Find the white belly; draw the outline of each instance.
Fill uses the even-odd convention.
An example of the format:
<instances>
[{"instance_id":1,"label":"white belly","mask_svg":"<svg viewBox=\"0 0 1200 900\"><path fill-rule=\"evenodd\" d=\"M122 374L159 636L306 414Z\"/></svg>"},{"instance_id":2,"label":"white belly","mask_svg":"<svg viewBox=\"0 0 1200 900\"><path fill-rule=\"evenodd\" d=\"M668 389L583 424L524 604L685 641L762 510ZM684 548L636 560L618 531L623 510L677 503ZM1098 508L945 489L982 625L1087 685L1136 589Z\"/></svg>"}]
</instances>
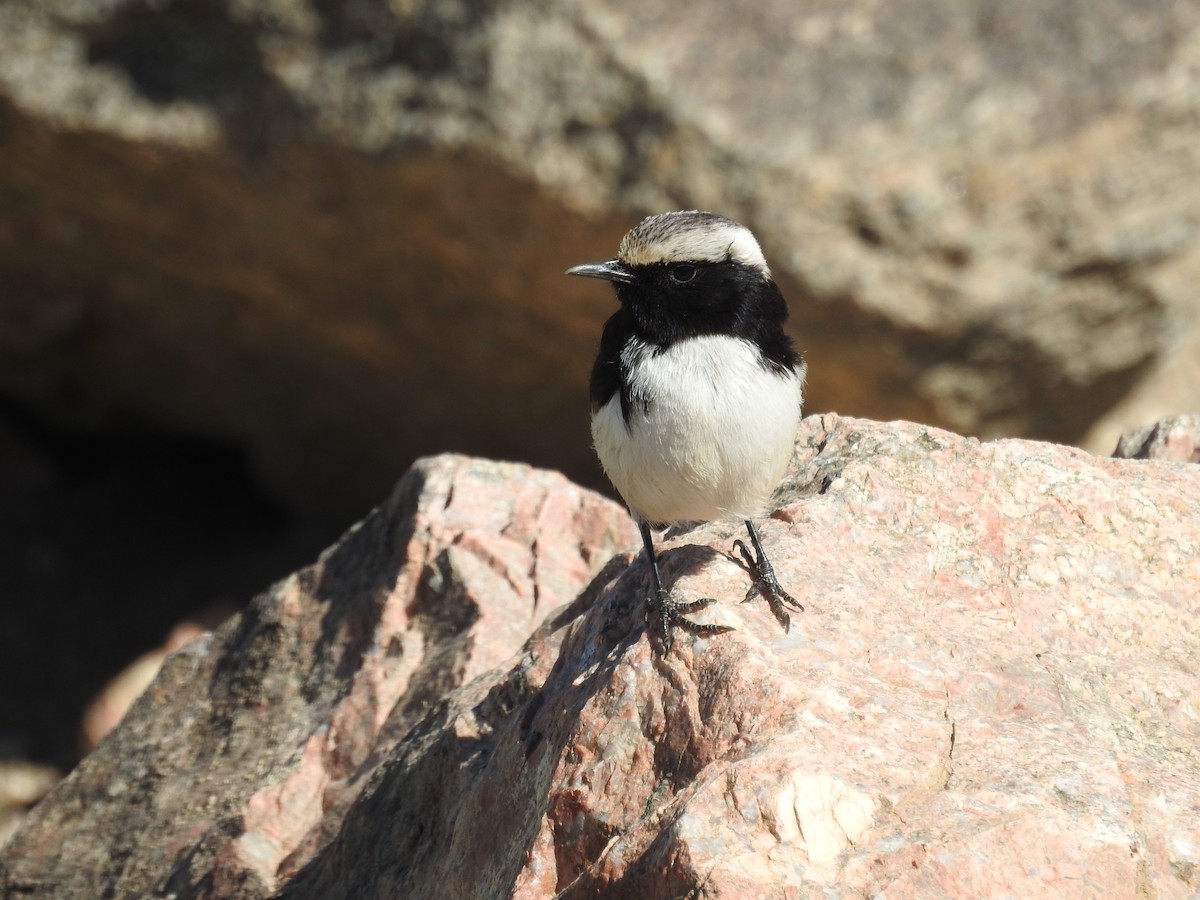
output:
<instances>
[{"instance_id":1,"label":"white belly","mask_svg":"<svg viewBox=\"0 0 1200 900\"><path fill-rule=\"evenodd\" d=\"M767 513L769 500L789 464L799 420L802 396L802 375L793 371L781 374L762 368L755 345L736 337L706 336L678 342L657 355L641 344L631 344L623 353L634 396L629 423L622 416L620 396L616 395L591 418L595 449L609 478L635 515L652 524L754 518Z\"/></svg>"}]
</instances>

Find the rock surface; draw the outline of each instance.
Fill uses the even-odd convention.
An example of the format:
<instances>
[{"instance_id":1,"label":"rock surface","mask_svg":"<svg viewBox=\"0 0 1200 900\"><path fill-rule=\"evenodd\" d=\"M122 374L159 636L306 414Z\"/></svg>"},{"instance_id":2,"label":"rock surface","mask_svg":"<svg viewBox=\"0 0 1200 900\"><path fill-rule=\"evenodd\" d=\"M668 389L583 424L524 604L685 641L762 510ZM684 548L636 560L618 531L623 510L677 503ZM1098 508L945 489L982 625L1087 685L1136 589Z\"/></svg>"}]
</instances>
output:
<instances>
[{"instance_id":1,"label":"rock surface","mask_svg":"<svg viewBox=\"0 0 1200 900\"><path fill-rule=\"evenodd\" d=\"M1200 888L1200 638L1192 625L1200 610L1200 467L1176 462L1109 459L1054 445L1014 440L984 443L923 426L818 416L806 419L778 512L762 529L777 571L808 608L785 635L762 603L739 604L747 575L727 551L736 529L717 523L671 539L663 573L682 595L720 597L704 614L738 629L709 641L682 635L670 657L655 659L640 626L648 570L632 553L636 533L616 506L538 470L448 457L421 462L386 502L310 568L278 584L227 627L178 651L124 722L28 819L0 857L0 890L25 897L418 897L760 896L1191 897Z\"/></svg>"},{"instance_id":2,"label":"rock surface","mask_svg":"<svg viewBox=\"0 0 1200 900\"><path fill-rule=\"evenodd\" d=\"M1135 459L1159 459L1200 463L1200 415L1182 415L1167 418L1156 423L1127 431L1118 443L1114 456Z\"/></svg>"},{"instance_id":3,"label":"rock surface","mask_svg":"<svg viewBox=\"0 0 1200 900\"><path fill-rule=\"evenodd\" d=\"M30 682L29 703L0 703L0 745L63 766L72 764L76 709L115 671L160 641L169 623L245 581L233 568L287 572L380 498L417 456L449 450L546 465L592 487L604 487L586 438L586 371L611 299L595 285L562 277L566 266L607 255L639 215L672 207L705 206L744 220L760 235L793 310L794 332L810 363L809 409L920 421L986 436L1023 434L1110 451L1124 427L1200 407L1200 156L1200 7L1190 0L1072 2L937 0L755 3L525 0L470 4L455 0L0 0L0 432L30 423L55 435L53 455L73 440L145 445L167 438L230 453L266 501L318 523L319 540L270 558L255 534L253 565L203 554L191 565L222 569L221 585L197 600L175 591L178 612L152 623L137 598L163 594L153 575L118 562L158 510L130 510L131 528L113 529L110 511L133 505L140 465L94 512L69 474L59 476L61 532L30 536L46 498L0 509L0 542L29 576L0 620L0 680ZM54 625L117 609L103 660ZM153 523L168 545L195 545L183 515ZM79 542L114 572L69 578ZM199 496L208 487L194 456L172 451Z\"/></svg>"},{"instance_id":4,"label":"rock surface","mask_svg":"<svg viewBox=\"0 0 1200 900\"><path fill-rule=\"evenodd\" d=\"M217 871L259 886L257 896L276 882L275 871L304 839L317 840L324 806L357 793L362 779L441 695L512 656L546 615L574 599L594 571L637 536L627 516L613 504L554 475L522 467L444 457L415 466L389 499L310 567L279 583L223 628L175 652L123 723L58 790L65 803L38 807L39 824L6 848L0 895L31 889L52 896L142 896L156 888L167 894L229 896ZM76 803L83 803L107 839L86 835ZM25 882L26 872L56 873Z\"/></svg>"},{"instance_id":5,"label":"rock surface","mask_svg":"<svg viewBox=\"0 0 1200 900\"><path fill-rule=\"evenodd\" d=\"M62 778L62 773L48 766L16 761L0 761L0 846L4 845L16 831L30 808L47 795Z\"/></svg>"}]
</instances>

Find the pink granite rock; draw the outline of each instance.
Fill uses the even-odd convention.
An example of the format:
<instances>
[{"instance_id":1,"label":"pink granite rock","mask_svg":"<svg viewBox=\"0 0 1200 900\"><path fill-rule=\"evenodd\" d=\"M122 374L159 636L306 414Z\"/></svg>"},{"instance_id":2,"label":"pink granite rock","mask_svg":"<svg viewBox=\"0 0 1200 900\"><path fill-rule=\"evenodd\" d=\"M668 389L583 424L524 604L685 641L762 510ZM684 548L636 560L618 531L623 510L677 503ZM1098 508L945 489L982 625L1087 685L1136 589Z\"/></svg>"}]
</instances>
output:
<instances>
[{"instance_id":1,"label":"pink granite rock","mask_svg":"<svg viewBox=\"0 0 1200 900\"><path fill-rule=\"evenodd\" d=\"M1163 459L1187 462L1200 463L1200 415L1180 415L1164 419L1151 425L1131 429L1122 434L1114 455L1123 458L1150 459Z\"/></svg>"},{"instance_id":2,"label":"pink granite rock","mask_svg":"<svg viewBox=\"0 0 1200 900\"><path fill-rule=\"evenodd\" d=\"M267 896L285 879L281 874L323 845L323 836L396 741L447 693L511 657L547 616L575 599L596 571L636 539L636 530L620 507L557 476L525 466L446 456L418 462L389 500L352 529L314 565L277 583L219 631L193 641L168 658L161 672L123 721L56 790L0 858L0 897L13 892L45 897L148 896Z\"/></svg>"},{"instance_id":3,"label":"pink granite rock","mask_svg":"<svg viewBox=\"0 0 1200 900\"><path fill-rule=\"evenodd\" d=\"M667 541L663 572L681 596L721 599L701 614L738 630L709 640L681 634L672 655L656 659L640 626L648 570L625 552L584 587L617 546L636 547L634 532L617 508L541 472L453 458L424 463L386 504L312 567L260 598L241 622L176 654L132 714L29 819L2 856L0 886L35 897L93 897L100 892L181 897L818 897L1190 897L1200 892L1200 595L1200 468L1180 463L1110 459L1026 440L983 443L922 426L821 416L806 420L778 513L761 531L781 579L808 607L784 634L762 602L739 603L748 576L727 550L738 529L710 524Z\"/></svg>"}]
</instances>

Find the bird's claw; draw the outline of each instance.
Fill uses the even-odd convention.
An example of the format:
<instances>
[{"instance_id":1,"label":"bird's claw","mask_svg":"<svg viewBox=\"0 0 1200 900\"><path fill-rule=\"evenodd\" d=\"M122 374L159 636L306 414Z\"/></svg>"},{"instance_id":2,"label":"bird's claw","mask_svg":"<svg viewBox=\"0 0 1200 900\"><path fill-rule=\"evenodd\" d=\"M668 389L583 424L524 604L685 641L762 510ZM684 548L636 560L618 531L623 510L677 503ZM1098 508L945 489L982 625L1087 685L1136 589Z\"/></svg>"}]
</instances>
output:
<instances>
[{"instance_id":1,"label":"bird's claw","mask_svg":"<svg viewBox=\"0 0 1200 900\"><path fill-rule=\"evenodd\" d=\"M773 567L764 554L756 558L741 539L734 541L733 549L740 554L750 573L752 582L742 602L748 602L758 594L766 600L773 614L782 626L785 632L789 632L791 620L787 610L788 606L797 611L804 611L804 607L784 589L777 579Z\"/></svg>"},{"instance_id":2,"label":"bird's claw","mask_svg":"<svg viewBox=\"0 0 1200 900\"><path fill-rule=\"evenodd\" d=\"M693 634L700 636L710 636L734 630L732 626L694 622L685 616L711 605L717 601L710 598L704 598L688 602L675 602L666 591L662 590L655 595L647 605L647 627L652 637L660 645L662 655L669 653L673 644L672 627L677 626Z\"/></svg>"}]
</instances>

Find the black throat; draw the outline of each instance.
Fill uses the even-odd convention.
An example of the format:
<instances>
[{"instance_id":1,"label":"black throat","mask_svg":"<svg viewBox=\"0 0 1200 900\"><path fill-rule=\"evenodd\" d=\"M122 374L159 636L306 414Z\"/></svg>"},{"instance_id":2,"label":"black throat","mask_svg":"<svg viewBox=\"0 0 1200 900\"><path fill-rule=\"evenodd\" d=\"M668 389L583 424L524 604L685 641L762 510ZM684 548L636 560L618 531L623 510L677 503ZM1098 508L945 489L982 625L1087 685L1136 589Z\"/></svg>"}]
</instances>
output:
<instances>
[{"instance_id":1,"label":"black throat","mask_svg":"<svg viewBox=\"0 0 1200 900\"><path fill-rule=\"evenodd\" d=\"M592 368L590 391L593 412L606 405L619 390L627 423L634 400L631 395L620 355L631 340L638 340L658 353L678 342L705 335L723 335L744 339L758 348L764 368L787 374L802 362L783 326L787 318L787 304L775 283L756 269L730 261L691 264L697 271L694 278L683 285L673 281L668 264L636 267L634 281L614 285L622 306L604 326L599 353Z\"/></svg>"}]
</instances>

